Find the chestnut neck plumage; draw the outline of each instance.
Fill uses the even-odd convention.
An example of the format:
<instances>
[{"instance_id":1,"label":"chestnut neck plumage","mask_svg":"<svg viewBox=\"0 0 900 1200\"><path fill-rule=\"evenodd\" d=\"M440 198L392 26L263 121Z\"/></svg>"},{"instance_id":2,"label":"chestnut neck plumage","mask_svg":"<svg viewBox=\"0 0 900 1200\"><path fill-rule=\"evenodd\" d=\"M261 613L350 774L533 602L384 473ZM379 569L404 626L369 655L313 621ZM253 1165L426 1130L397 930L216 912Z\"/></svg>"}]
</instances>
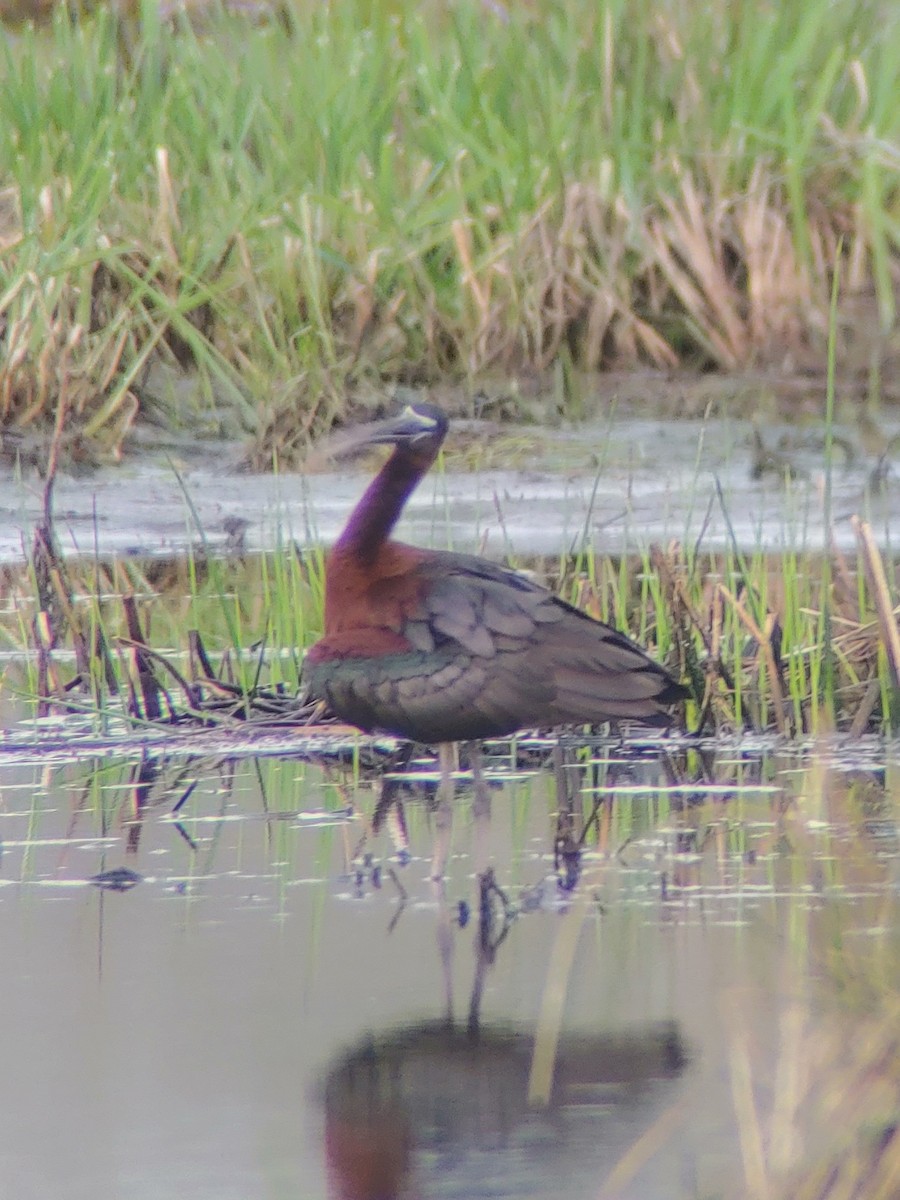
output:
<instances>
[{"instance_id":1,"label":"chestnut neck plumage","mask_svg":"<svg viewBox=\"0 0 900 1200\"><path fill-rule=\"evenodd\" d=\"M396 446L390 457L364 493L332 551L339 556L348 555L363 563L372 561L389 537L410 495L434 461L439 447L412 450L408 447Z\"/></svg>"}]
</instances>

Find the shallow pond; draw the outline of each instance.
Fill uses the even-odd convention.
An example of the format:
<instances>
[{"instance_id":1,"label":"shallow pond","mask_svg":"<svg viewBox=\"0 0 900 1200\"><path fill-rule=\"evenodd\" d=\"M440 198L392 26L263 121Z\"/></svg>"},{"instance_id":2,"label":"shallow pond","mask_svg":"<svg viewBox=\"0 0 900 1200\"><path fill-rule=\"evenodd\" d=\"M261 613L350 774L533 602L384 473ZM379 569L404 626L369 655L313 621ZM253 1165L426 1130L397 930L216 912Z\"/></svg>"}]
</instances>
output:
<instances>
[{"instance_id":1,"label":"shallow pond","mask_svg":"<svg viewBox=\"0 0 900 1200\"><path fill-rule=\"evenodd\" d=\"M0 706L0 932L9 963L1 992L6 1020L0 1148L5 1195L83 1200L294 1197L641 1200L781 1194L781 1179L836 1152L832 1129L864 1119L842 1107L869 1060L856 1042L898 988L898 747L878 741L782 743L773 740L556 743L523 740L490 753L491 804L476 803L464 769L451 816L436 806L434 761L405 762L393 744L313 739L296 730L115 733L99 739L90 723L23 720L15 693L29 621L12 571ZM778 549L823 545L822 442L767 426L766 441L787 455L762 471L751 421L629 421L522 440L513 471L474 456L479 473L435 472L412 501L402 534L422 544L482 549L490 556L622 551L672 538ZM367 475L247 476L228 471L221 451L188 447L176 471L158 462L56 482L57 529L65 553L178 555L203 532L213 547L236 529L246 550L330 541L362 489ZM850 513L867 514L884 542L897 500L888 457L868 456L850 430L833 478L837 543L851 542ZM39 483L10 473L3 491L0 560L20 562L42 508ZM270 629L258 579L232 591L249 608L248 627ZM183 641L185 619L175 615L175 645Z\"/></svg>"},{"instance_id":2,"label":"shallow pond","mask_svg":"<svg viewBox=\"0 0 900 1200\"><path fill-rule=\"evenodd\" d=\"M22 724L0 745L0 930L7 966L2 993L6 1029L0 1143L5 1195L81 1198L433 1197L625 1197L638 1200L739 1194L753 1170L748 1103L774 1166L827 1151L805 1095L784 1105L814 1027L847 1033L860 1021L853 980L895 969L898 866L896 764L878 743L789 749L763 741L713 745L596 742L590 752L535 741L490 754L491 810L475 806L461 773L445 879L431 879L436 829L433 762L412 763L386 776L335 765L337 758L309 762L314 747L287 733L243 745L233 738L150 736L141 748L82 740L76 756L53 731Z\"/></svg>"}]
</instances>

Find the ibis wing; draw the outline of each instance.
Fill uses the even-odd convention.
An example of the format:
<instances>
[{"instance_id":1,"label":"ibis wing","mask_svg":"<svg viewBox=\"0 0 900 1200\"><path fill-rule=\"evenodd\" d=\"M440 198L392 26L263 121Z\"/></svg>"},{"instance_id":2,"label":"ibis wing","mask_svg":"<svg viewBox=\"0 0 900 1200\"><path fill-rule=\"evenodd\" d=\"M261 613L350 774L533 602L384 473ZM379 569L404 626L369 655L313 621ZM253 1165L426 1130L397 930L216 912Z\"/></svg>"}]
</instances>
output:
<instances>
[{"instance_id":1,"label":"ibis wing","mask_svg":"<svg viewBox=\"0 0 900 1200\"><path fill-rule=\"evenodd\" d=\"M572 607L523 575L474 557L441 553L419 565L419 605L409 614L420 646L445 650L452 646L468 660L470 670L483 672L483 684L474 703L510 720L510 729L543 724L586 723L617 719L656 720L664 707L684 697L684 689L624 634Z\"/></svg>"}]
</instances>

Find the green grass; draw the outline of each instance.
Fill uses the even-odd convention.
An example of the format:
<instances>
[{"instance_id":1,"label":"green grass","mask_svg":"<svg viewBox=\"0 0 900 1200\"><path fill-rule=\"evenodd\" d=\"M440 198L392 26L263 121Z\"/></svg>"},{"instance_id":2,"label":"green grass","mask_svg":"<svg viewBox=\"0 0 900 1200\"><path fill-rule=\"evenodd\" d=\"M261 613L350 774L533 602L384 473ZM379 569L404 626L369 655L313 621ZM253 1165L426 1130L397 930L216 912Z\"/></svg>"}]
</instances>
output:
<instances>
[{"instance_id":1,"label":"green grass","mask_svg":"<svg viewBox=\"0 0 900 1200\"><path fill-rule=\"evenodd\" d=\"M252 433L266 462L388 379L470 378L485 372L550 371L557 404L576 404L571 371L638 361L739 367L820 342L832 271L841 252L851 266L848 289L873 287L876 327L894 320L900 214L898 175L900 24L893 5L809 0L802 5L623 3L511 6L505 16L481 4L349 3L306 5L248 18L213 7L164 23L151 3L117 25L107 10L72 25L60 11L48 29L25 29L0 46L0 161L7 163L0 213L0 426L39 424L64 400L73 437L114 454L134 421L151 414L175 425ZM193 388L164 387L148 370L163 363L189 375Z\"/></svg>"},{"instance_id":2,"label":"green grass","mask_svg":"<svg viewBox=\"0 0 900 1200\"><path fill-rule=\"evenodd\" d=\"M817 734L833 729L889 732L893 684L863 566L852 572L850 595L822 586L828 580L819 554L797 551L776 556L757 550L747 555L731 550L708 552L675 546L636 558L599 558L592 553L533 564L564 597L629 633L693 688L696 700L688 706L687 727L696 727L702 713L706 728L722 731L773 730L789 735ZM148 644L188 675L187 629L198 630L217 670L226 656L228 676L246 693L258 686L283 689L292 696L302 684L302 651L322 632L323 562L321 551L302 555L287 541L278 550L236 562L196 557L170 563L123 561L113 565L70 564L74 621L90 648L99 629L111 651L113 671L125 695L132 675L120 594L136 595ZM37 611L33 573L23 570L20 580L7 586L14 603L0 621L0 647L21 652L34 645L32 622ZM33 659L8 665L2 687L34 699L38 689ZM78 703L105 713L111 702L99 664L91 660L92 692ZM76 675L77 665L58 652L55 657L61 685ZM833 642L823 641L823 598L831 598ZM768 638L776 615L782 627L781 649ZM179 689L162 670L159 677L179 701ZM859 716L867 701L872 701L869 716Z\"/></svg>"}]
</instances>

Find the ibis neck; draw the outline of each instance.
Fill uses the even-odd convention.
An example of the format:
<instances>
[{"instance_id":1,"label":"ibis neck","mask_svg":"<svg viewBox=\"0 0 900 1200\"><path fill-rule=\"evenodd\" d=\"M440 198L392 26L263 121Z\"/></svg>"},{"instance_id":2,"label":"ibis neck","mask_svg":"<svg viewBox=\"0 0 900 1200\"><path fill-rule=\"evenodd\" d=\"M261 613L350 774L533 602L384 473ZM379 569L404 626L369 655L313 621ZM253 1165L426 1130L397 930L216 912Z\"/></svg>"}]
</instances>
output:
<instances>
[{"instance_id":1,"label":"ibis neck","mask_svg":"<svg viewBox=\"0 0 900 1200\"><path fill-rule=\"evenodd\" d=\"M344 531L335 546L338 551L351 554L363 560L374 558L380 548L389 537L407 501L429 464L424 464L395 451L369 486L356 507Z\"/></svg>"}]
</instances>

